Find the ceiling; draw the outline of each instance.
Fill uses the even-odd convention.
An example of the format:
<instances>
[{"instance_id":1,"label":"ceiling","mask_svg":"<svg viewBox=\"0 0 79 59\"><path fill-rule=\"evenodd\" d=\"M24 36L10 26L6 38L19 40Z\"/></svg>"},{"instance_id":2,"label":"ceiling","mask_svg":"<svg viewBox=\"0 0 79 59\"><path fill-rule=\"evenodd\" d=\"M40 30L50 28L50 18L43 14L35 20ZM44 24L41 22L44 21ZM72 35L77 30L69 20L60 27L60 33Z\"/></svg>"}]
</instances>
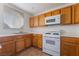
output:
<instances>
[{"instance_id":1,"label":"ceiling","mask_svg":"<svg viewBox=\"0 0 79 59\"><path fill-rule=\"evenodd\" d=\"M56 8L67 4L69 3L12 3L21 9L33 15L40 13L45 11L50 10L54 8Z\"/></svg>"}]
</instances>

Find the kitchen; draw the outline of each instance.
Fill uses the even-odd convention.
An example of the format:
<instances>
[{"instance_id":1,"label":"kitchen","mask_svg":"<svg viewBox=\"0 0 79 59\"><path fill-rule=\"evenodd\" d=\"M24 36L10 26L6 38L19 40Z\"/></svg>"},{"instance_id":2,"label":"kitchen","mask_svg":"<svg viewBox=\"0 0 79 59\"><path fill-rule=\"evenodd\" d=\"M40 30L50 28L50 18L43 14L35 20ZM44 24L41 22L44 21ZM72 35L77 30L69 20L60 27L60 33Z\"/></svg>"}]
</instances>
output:
<instances>
[{"instance_id":1,"label":"kitchen","mask_svg":"<svg viewBox=\"0 0 79 59\"><path fill-rule=\"evenodd\" d=\"M7 3L1 3L0 6L0 17L1 15L0 24L0 55L3 56L79 56L79 39L78 41L79 37L79 30L78 32L79 26L79 22L78 17L79 19L78 15L79 11L78 12L79 8L79 4L77 3L9 3L11 4Z\"/></svg>"}]
</instances>

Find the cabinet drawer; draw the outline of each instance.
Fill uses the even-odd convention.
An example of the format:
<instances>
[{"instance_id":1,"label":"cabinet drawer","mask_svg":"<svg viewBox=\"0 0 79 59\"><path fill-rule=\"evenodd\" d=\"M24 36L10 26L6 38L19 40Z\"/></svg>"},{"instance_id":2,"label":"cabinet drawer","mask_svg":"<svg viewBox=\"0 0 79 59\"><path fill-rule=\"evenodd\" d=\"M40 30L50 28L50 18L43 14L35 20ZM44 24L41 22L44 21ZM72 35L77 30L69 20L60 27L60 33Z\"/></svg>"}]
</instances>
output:
<instances>
[{"instance_id":1,"label":"cabinet drawer","mask_svg":"<svg viewBox=\"0 0 79 59\"><path fill-rule=\"evenodd\" d=\"M61 39L64 43L64 40L66 42L70 42L75 43L76 42L76 38L68 37L61 37Z\"/></svg>"}]
</instances>

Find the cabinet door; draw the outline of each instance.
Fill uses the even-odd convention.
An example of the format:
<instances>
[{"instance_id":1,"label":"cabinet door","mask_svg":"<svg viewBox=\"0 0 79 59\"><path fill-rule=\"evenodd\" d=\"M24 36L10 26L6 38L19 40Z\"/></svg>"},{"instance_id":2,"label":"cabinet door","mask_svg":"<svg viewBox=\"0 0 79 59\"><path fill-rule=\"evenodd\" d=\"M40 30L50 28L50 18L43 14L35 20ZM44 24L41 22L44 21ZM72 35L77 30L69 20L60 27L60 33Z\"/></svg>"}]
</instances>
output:
<instances>
[{"instance_id":1,"label":"cabinet door","mask_svg":"<svg viewBox=\"0 0 79 59\"><path fill-rule=\"evenodd\" d=\"M68 42L63 42L62 51L62 55L65 56L76 56L76 45L72 43Z\"/></svg>"},{"instance_id":2,"label":"cabinet door","mask_svg":"<svg viewBox=\"0 0 79 59\"><path fill-rule=\"evenodd\" d=\"M20 52L21 51L25 48L24 43L24 39L17 39L16 44L16 52Z\"/></svg>"},{"instance_id":3,"label":"cabinet door","mask_svg":"<svg viewBox=\"0 0 79 59\"><path fill-rule=\"evenodd\" d=\"M34 17L31 17L29 21L29 25L31 28L34 27Z\"/></svg>"},{"instance_id":4,"label":"cabinet door","mask_svg":"<svg viewBox=\"0 0 79 59\"><path fill-rule=\"evenodd\" d=\"M75 4L77 5L73 5L72 8L72 14L73 16L72 15L73 23L78 24L79 24L79 4Z\"/></svg>"},{"instance_id":5,"label":"cabinet door","mask_svg":"<svg viewBox=\"0 0 79 59\"><path fill-rule=\"evenodd\" d=\"M72 23L71 20L72 19L71 14L71 5L70 7L66 7L61 9L61 24L65 24L63 25L67 24L71 24Z\"/></svg>"},{"instance_id":6,"label":"cabinet door","mask_svg":"<svg viewBox=\"0 0 79 59\"><path fill-rule=\"evenodd\" d=\"M59 9L57 10L52 11L52 16L60 14L60 10Z\"/></svg>"},{"instance_id":7,"label":"cabinet door","mask_svg":"<svg viewBox=\"0 0 79 59\"><path fill-rule=\"evenodd\" d=\"M47 17L52 16L52 12L47 12L46 14L45 12L45 17Z\"/></svg>"},{"instance_id":8,"label":"cabinet door","mask_svg":"<svg viewBox=\"0 0 79 59\"><path fill-rule=\"evenodd\" d=\"M38 38L38 48L41 48L42 50L42 38Z\"/></svg>"},{"instance_id":9,"label":"cabinet door","mask_svg":"<svg viewBox=\"0 0 79 59\"><path fill-rule=\"evenodd\" d=\"M38 42L36 37L34 37L33 40L33 46L36 47L37 47L37 42Z\"/></svg>"},{"instance_id":10,"label":"cabinet door","mask_svg":"<svg viewBox=\"0 0 79 59\"><path fill-rule=\"evenodd\" d=\"M39 14L39 26L44 26L45 24L45 14L41 14L40 16Z\"/></svg>"},{"instance_id":11,"label":"cabinet door","mask_svg":"<svg viewBox=\"0 0 79 59\"><path fill-rule=\"evenodd\" d=\"M15 53L15 42L13 41L7 41L9 42L5 42L1 43L0 48L0 55L4 56L8 56L16 54Z\"/></svg>"},{"instance_id":12,"label":"cabinet door","mask_svg":"<svg viewBox=\"0 0 79 59\"><path fill-rule=\"evenodd\" d=\"M37 27L38 25L38 16L34 16L34 27Z\"/></svg>"},{"instance_id":13,"label":"cabinet door","mask_svg":"<svg viewBox=\"0 0 79 59\"><path fill-rule=\"evenodd\" d=\"M30 38L26 38L25 41L25 46L26 48L31 47L31 43L32 43Z\"/></svg>"}]
</instances>

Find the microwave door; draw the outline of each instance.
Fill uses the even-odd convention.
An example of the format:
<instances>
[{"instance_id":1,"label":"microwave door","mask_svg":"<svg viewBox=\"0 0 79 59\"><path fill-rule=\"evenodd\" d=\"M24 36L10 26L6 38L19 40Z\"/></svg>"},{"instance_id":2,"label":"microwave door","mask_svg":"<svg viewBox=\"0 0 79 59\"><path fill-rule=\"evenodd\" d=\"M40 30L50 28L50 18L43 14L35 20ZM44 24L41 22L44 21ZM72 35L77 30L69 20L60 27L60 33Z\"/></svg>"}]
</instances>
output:
<instances>
[{"instance_id":1,"label":"microwave door","mask_svg":"<svg viewBox=\"0 0 79 59\"><path fill-rule=\"evenodd\" d=\"M47 25L56 24L60 24L60 15L55 15L57 16L53 16L47 17L45 19L45 24Z\"/></svg>"},{"instance_id":2,"label":"microwave door","mask_svg":"<svg viewBox=\"0 0 79 59\"><path fill-rule=\"evenodd\" d=\"M46 24L55 24L56 20L55 18L53 19L48 19L46 20Z\"/></svg>"}]
</instances>

